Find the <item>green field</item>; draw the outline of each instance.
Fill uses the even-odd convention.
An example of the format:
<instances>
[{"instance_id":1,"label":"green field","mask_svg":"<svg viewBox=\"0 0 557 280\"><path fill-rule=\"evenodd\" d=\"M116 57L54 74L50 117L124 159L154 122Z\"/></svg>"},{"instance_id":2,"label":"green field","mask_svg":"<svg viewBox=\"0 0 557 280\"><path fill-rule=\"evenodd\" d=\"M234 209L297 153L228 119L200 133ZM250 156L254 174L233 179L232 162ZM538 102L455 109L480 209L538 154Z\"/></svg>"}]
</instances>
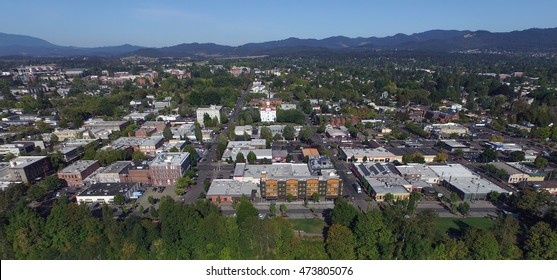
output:
<instances>
[{"instance_id":1,"label":"green field","mask_svg":"<svg viewBox=\"0 0 557 280\"><path fill-rule=\"evenodd\" d=\"M459 231L469 226L473 226L484 229L488 229L495 225L495 221L488 218L480 217L471 217L469 218L438 218L437 228L439 232L447 233L450 229Z\"/></svg>"},{"instance_id":2,"label":"green field","mask_svg":"<svg viewBox=\"0 0 557 280\"><path fill-rule=\"evenodd\" d=\"M290 223L291 223L295 230L299 230L303 231L307 233L317 233L321 234L323 232L323 228L327 225L326 224L323 220L319 219L289 219Z\"/></svg>"}]
</instances>

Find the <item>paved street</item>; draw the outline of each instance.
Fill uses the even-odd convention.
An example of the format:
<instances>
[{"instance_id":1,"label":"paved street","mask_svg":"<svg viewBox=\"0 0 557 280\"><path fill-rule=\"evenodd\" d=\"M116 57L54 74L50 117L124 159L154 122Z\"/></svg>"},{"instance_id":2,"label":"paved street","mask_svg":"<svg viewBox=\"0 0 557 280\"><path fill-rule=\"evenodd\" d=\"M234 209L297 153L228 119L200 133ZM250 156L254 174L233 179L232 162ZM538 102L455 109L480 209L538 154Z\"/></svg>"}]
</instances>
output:
<instances>
[{"instance_id":1,"label":"paved street","mask_svg":"<svg viewBox=\"0 0 557 280\"><path fill-rule=\"evenodd\" d=\"M197 185L193 186L191 190L184 195L184 203L190 204L195 202L203 191L203 182L207 179L211 180L222 176L222 178L229 178L234 170L234 164L221 163L219 158L218 160L216 156L217 140L218 135L213 135L210 144L211 145L210 149L206 149L201 157L201 161L197 163L198 175ZM238 99L236 105L233 109L229 117L229 122L220 133L228 134L229 124L235 120L237 120L238 113L244 105L245 101L245 97L249 88L243 90L241 95Z\"/></svg>"}]
</instances>

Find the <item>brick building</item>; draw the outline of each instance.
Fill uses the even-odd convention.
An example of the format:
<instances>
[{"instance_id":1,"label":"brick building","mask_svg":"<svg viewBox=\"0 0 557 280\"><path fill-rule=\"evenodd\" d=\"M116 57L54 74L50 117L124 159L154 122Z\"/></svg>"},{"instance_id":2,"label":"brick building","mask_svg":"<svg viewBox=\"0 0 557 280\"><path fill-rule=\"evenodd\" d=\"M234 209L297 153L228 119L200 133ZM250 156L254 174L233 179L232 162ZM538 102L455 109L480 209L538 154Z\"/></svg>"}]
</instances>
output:
<instances>
[{"instance_id":1,"label":"brick building","mask_svg":"<svg viewBox=\"0 0 557 280\"><path fill-rule=\"evenodd\" d=\"M85 179L95 171L100 168L99 162L96 160L79 160L70 165L58 172L58 178L64 182L66 186L77 187L84 186L83 180Z\"/></svg>"},{"instance_id":2,"label":"brick building","mask_svg":"<svg viewBox=\"0 0 557 280\"><path fill-rule=\"evenodd\" d=\"M186 152L180 153L162 153L156 156L156 158L151 162L150 166L150 170L152 178L152 184L156 186L173 186L177 181L179 179L183 177L185 172L190 166L190 154Z\"/></svg>"}]
</instances>

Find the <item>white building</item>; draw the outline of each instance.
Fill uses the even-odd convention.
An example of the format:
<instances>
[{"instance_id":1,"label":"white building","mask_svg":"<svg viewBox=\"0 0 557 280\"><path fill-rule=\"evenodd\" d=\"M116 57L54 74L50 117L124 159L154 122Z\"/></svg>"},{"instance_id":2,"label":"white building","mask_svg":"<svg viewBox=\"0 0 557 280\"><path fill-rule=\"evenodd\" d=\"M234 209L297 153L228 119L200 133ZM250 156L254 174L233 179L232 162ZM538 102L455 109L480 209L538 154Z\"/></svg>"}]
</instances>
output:
<instances>
[{"instance_id":1,"label":"white building","mask_svg":"<svg viewBox=\"0 0 557 280\"><path fill-rule=\"evenodd\" d=\"M267 102L266 105L261 107L260 110L260 114L261 122L276 122L277 117L276 112L276 108L275 106L271 106L269 102Z\"/></svg>"},{"instance_id":2,"label":"white building","mask_svg":"<svg viewBox=\"0 0 557 280\"><path fill-rule=\"evenodd\" d=\"M212 119L216 117L220 123L220 112L222 108L222 106L211 105L210 107L206 108L198 108L196 111L197 122L202 126L204 126L204 115L206 114Z\"/></svg>"}]
</instances>

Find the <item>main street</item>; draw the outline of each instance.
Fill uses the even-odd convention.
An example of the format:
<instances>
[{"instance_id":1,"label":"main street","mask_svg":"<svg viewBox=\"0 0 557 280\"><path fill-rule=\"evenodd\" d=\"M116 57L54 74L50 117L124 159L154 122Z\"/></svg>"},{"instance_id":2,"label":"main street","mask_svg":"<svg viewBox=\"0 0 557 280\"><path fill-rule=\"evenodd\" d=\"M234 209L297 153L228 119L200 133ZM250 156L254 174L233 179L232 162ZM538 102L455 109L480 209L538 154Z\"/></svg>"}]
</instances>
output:
<instances>
[{"instance_id":1,"label":"main street","mask_svg":"<svg viewBox=\"0 0 557 280\"><path fill-rule=\"evenodd\" d=\"M211 180L218 177L228 178L233 170L233 165L221 163L219 158L216 155L218 133L211 136L210 148L205 150L201 156L200 160L197 164L198 176L197 185L191 188L191 190L185 194L183 200L187 205L195 202L203 191L203 184L206 179ZM242 92L236 103L236 105L232 110L229 116L229 121L221 132L227 135L231 123L236 121L239 111L244 107L245 101L245 97L250 87L249 85Z\"/></svg>"}]
</instances>

